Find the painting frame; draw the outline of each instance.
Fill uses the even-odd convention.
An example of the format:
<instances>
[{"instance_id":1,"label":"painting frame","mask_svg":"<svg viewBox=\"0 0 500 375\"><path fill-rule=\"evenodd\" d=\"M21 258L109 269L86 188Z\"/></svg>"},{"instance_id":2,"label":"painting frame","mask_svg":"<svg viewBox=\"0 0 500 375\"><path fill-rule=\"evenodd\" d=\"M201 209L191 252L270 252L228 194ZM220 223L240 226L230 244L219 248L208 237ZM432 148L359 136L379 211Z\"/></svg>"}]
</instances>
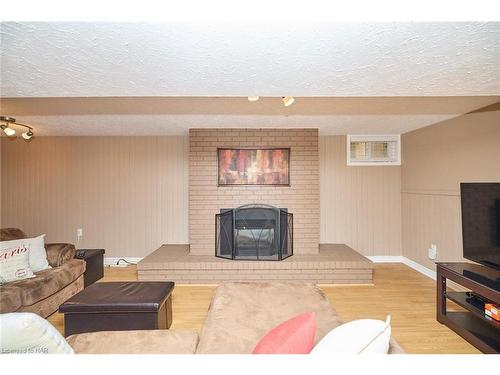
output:
<instances>
[{"instance_id":1,"label":"painting frame","mask_svg":"<svg viewBox=\"0 0 500 375\"><path fill-rule=\"evenodd\" d=\"M287 187L291 187L290 172L290 163L291 147L217 147L217 187L227 187L250 186ZM221 151L284 151L286 154L286 169L287 183L233 183L221 182L221 165L220 163Z\"/></svg>"}]
</instances>

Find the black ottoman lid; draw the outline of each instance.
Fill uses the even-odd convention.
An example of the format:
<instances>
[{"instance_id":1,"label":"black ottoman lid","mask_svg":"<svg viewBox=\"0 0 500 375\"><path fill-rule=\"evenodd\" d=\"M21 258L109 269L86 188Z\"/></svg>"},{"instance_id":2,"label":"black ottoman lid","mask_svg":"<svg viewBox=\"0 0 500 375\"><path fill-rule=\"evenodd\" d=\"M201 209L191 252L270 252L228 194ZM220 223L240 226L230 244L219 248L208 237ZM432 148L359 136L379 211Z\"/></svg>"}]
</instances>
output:
<instances>
[{"instance_id":1,"label":"black ottoman lid","mask_svg":"<svg viewBox=\"0 0 500 375\"><path fill-rule=\"evenodd\" d=\"M102 282L93 284L83 290L69 299L59 307L59 312L64 313L81 313L104 312L157 312L162 304L171 293L174 287L174 282Z\"/></svg>"}]
</instances>

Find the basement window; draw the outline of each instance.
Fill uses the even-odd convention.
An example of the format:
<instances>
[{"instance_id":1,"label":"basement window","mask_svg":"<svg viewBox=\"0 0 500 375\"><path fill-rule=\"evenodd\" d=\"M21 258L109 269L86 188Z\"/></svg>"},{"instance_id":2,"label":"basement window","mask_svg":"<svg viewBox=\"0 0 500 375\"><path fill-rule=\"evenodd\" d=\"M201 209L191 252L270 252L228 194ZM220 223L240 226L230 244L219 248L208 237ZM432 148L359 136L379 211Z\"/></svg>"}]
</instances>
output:
<instances>
[{"instance_id":1,"label":"basement window","mask_svg":"<svg viewBox=\"0 0 500 375\"><path fill-rule=\"evenodd\" d=\"M347 135L347 165L354 166L369 166L392 165L401 165L401 156L400 135Z\"/></svg>"}]
</instances>

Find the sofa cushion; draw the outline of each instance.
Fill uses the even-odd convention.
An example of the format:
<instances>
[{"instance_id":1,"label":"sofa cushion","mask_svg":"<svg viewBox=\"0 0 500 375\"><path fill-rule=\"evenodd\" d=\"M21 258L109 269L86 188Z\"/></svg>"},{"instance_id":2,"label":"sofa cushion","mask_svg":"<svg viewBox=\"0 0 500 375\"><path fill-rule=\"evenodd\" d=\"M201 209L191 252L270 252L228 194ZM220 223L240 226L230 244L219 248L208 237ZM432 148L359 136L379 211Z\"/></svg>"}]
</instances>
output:
<instances>
[{"instance_id":1,"label":"sofa cushion","mask_svg":"<svg viewBox=\"0 0 500 375\"><path fill-rule=\"evenodd\" d=\"M16 240L12 241L0 241L0 285L15 281L17 281L35 277L30 266L29 257L29 246L27 246L18 242L24 240Z\"/></svg>"},{"instance_id":2,"label":"sofa cushion","mask_svg":"<svg viewBox=\"0 0 500 375\"><path fill-rule=\"evenodd\" d=\"M0 286L0 313L4 313L11 312L18 310L22 306L21 295L21 290L18 288L9 284L7 285Z\"/></svg>"},{"instance_id":3,"label":"sofa cushion","mask_svg":"<svg viewBox=\"0 0 500 375\"><path fill-rule=\"evenodd\" d=\"M29 255L30 266L34 273L36 272L50 268L47 258L47 254L45 248L45 234L41 235L33 238L23 239L19 241L25 241L30 250Z\"/></svg>"},{"instance_id":4,"label":"sofa cushion","mask_svg":"<svg viewBox=\"0 0 500 375\"><path fill-rule=\"evenodd\" d=\"M309 354L314 345L314 340L316 332L316 321L314 312L308 312L299 315L282 323L267 333L257 344L252 353L255 354Z\"/></svg>"},{"instance_id":5,"label":"sofa cushion","mask_svg":"<svg viewBox=\"0 0 500 375\"><path fill-rule=\"evenodd\" d=\"M34 313L12 313L0 315L0 348L0 352L4 353L37 354L72 354L73 350L59 332L46 320Z\"/></svg>"},{"instance_id":6,"label":"sofa cushion","mask_svg":"<svg viewBox=\"0 0 500 375\"><path fill-rule=\"evenodd\" d=\"M85 270L85 264L83 260L73 259L56 268L48 269L38 272L35 278L18 281L9 283L9 286L13 286L19 288L21 301L23 306L29 306L34 304L41 300L46 298L57 292L77 279Z\"/></svg>"},{"instance_id":7,"label":"sofa cushion","mask_svg":"<svg viewBox=\"0 0 500 375\"><path fill-rule=\"evenodd\" d=\"M50 268L49 264L47 260L47 254L45 249L44 242L45 234L32 238L24 238L6 241L1 241L0 244L2 250L11 249L27 249L29 256L29 266L33 272L37 272L45 269Z\"/></svg>"},{"instance_id":8,"label":"sofa cushion","mask_svg":"<svg viewBox=\"0 0 500 375\"><path fill-rule=\"evenodd\" d=\"M198 343L198 334L195 332L187 331L165 330L159 330L104 331L97 332L85 333L68 336L67 341L77 354L194 354Z\"/></svg>"},{"instance_id":9,"label":"sofa cushion","mask_svg":"<svg viewBox=\"0 0 500 375\"><path fill-rule=\"evenodd\" d=\"M200 338L197 353L216 354L250 354L264 334L279 324L299 314L310 311L316 313L317 329L315 343L322 339L332 328L341 324L340 318L321 290L313 284L296 282L249 283L239 282L221 284L216 290Z\"/></svg>"},{"instance_id":10,"label":"sofa cushion","mask_svg":"<svg viewBox=\"0 0 500 375\"><path fill-rule=\"evenodd\" d=\"M329 355L344 354L350 355L355 354L387 354L389 350L389 344L391 336L390 316L388 316L385 322L380 320L368 319L355 320L341 325L335 328L324 337L312 350L311 354Z\"/></svg>"}]
</instances>

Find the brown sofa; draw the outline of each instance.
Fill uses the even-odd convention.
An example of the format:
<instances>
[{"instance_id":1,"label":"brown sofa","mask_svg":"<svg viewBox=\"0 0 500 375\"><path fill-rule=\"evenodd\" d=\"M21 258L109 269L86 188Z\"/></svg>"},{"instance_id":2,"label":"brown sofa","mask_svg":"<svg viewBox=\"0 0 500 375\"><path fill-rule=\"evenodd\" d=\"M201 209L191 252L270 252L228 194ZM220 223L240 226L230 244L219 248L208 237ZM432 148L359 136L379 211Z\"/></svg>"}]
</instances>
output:
<instances>
[{"instance_id":1,"label":"brown sofa","mask_svg":"<svg viewBox=\"0 0 500 375\"><path fill-rule=\"evenodd\" d=\"M83 289L83 274L85 270L85 261L74 259L75 249L73 244L57 243L45 244L48 263L52 268L35 273L37 277L8 283L0 285L0 313L19 312L33 312L43 317L47 317L57 310L60 305L69 298ZM0 241L6 241L27 238L26 234L21 230L16 228L2 228L0 232Z\"/></svg>"},{"instance_id":2,"label":"brown sofa","mask_svg":"<svg viewBox=\"0 0 500 375\"><path fill-rule=\"evenodd\" d=\"M253 283L231 282L219 285L215 292L200 337L195 332L177 331L115 331L86 333L73 335L67 338L68 343L72 346L76 353L89 354L165 353L178 354L249 354L263 335L278 324L302 312L311 311L316 312L317 326L316 343L320 341L329 331L343 322L322 291L313 284L294 282ZM389 353L394 354L404 353L403 349L391 338Z\"/></svg>"}]
</instances>

